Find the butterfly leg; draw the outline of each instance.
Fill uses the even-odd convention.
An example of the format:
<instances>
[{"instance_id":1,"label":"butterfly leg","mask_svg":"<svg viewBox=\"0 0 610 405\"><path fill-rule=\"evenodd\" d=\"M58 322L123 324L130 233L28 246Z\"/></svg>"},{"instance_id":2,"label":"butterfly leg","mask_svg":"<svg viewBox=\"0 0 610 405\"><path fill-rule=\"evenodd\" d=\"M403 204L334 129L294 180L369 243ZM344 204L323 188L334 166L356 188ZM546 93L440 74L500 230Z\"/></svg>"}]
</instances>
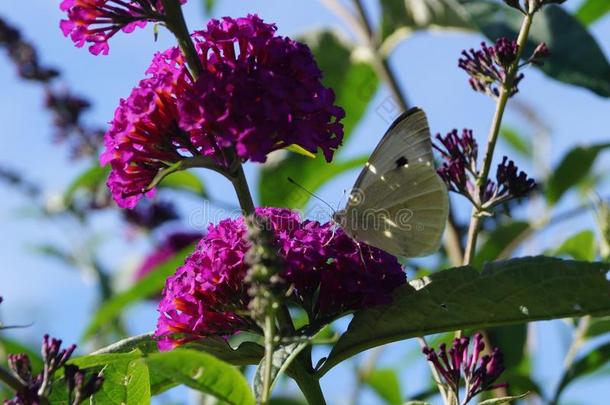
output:
<instances>
[{"instance_id":1,"label":"butterfly leg","mask_svg":"<svg viewBox=\"0 0 610 405\"><path fill-rule=\"evenodd\" d=\"M355 241L356 245L358 249L360 258L362 262L363 266L366 272L368 270L367 267L366 261L365 261L362 247L360 242L356 240Z\"/></svg>"}]
</instances>

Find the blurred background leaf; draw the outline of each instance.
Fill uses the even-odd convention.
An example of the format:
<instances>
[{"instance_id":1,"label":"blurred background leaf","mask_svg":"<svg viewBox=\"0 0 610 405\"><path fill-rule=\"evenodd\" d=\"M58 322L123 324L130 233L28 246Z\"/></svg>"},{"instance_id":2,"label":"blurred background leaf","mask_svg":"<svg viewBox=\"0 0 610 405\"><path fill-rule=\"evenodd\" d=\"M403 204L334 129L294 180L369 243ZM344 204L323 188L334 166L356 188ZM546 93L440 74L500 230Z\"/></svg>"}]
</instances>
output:
<instances>
[{"instance_id":1,"label":"blurred background leaf","mask_svg":"<svg viewBox=\"0 0 610 405\"><path fill-rule=\"evenodd\" d=\"M562 159L553 171L548 181L546 192L546 196L549 203L553 204L557 203L566 192L581 181L585 179L590 172L598 156L602 151L610 146L610 144L600 144L586 147L582 146L578 146L570 150Z\"/></svg>"},{"instance_id":2,"label":"blurred background leaf","mask_svg":"<svg viewBox=\"0 0 610 405\"><path fill-rule=\"evenodd\" d=\"M610 12L610 2L606 0L584 0L581 4L579 8L576 13L577 18L585 25L591 25L596 21L603 17Z\"/></svg>"},{"instance_id":3,"label":"blurred background leaf","mask_svg":"<svg viewBox=\"0 0 610 405\"><path fill-rule=\"evenodd\" d=\"M566 255L577 260L594 261L597 255L597 244L595 234L589 230L585 230L578 233L565 240L553 253L554 256L562 256Z\"/></svg>"},{"instance_id":4,"label":"blurred background leaf","mask_svg":"<svg viewBox=\"0 0 610 405\"><path fill-rule=\"evenodd\" d=\"M403 403L403 397L400 382L396 370L385 368L382 368L373 370L363 377L363 381L380 397L388 404L393 405L399 405Z\"/></svg>"}]
</instances>

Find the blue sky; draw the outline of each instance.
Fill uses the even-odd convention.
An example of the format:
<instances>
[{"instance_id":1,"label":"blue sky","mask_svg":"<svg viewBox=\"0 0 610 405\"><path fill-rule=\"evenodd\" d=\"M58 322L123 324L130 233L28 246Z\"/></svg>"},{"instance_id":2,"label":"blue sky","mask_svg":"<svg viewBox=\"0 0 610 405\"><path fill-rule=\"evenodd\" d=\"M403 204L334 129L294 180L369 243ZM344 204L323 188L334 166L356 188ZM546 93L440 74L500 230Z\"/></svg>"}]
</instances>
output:
<instances>
[{"instance_id":1,"label":"blue sky","mask_svg":"<svg viewBox=\"0 0 610 405\"><path fill-rule=\"evenodd\" d=\"M3 320L9 323L33 323L33 327L14 332L13 336L34 343L46 332L77 342L95 301L96 292L92 280L49 259L32 254L27 247L52 240L68 246L81 243L79 231L62 223L42 222L24 211L25 199L0 184L0 227L4 234L0 248L0 294L6 298L1 308ZM118 103L142 77L154 51L173 45L173 38L162 29L158 42L153 43L151 27L113 38L109 57L94 57L84 49L77 49L60 33L58 1L39 0L35 2L6 0L0 3L0 14L22 29L25 36L36 43L43 61L62 70L64 83L93 101L94 107L86 118L93 124L103 125L110 120ZM494 106L489 99L470 90L465 74L456 67L460 51L477 45L483 38L473 34L451 33L418 33L398 47L391 62L411 103L423 107L427 112L433 132L446 132L454 128L471 127L481 143L485 139ZM0 164L20 170L32 179L43 184L49 197L61 192L85 165L69 161L65 150L53 145L49 117L42 108L43 94L37 85L16 80L12 64L0 63L0 114L2 145L0 149ZM575 145L609 141L609 101L587 91L550 80L534 69L528 69L516 101L533 107L550 127L551 147L537 148L536 153L552 164L557 162L565 151ZM326 26L343 27L317 0L292 2L267 0L250 1L220 0L214 16L241 16L254 11L267 21L277 23L280 33L292 36ZM537 356L536 371L539 377L554 385L568 335L562 321L535 323ZM364 154L373 149L388 123L375 111L391 96L389 90L382 86L350 143L342 152L346 156ZM117 219L112 215L103 215L95 219L94 229L113 240L102 247L107 264L117 269L135 262L147 247L141 241L126 251L123 247L125 234L107 234L116 230ZM523 253L537 253L592 224L590 216L585 215L578 220L567 223L532 241ZM343 403L344 386L352 384L348 372L350 367L331 371L322 382L331 403ZM152 305L141 305L129 311L130 326L134 333L153 330L156 316ZM602 393L602 380L576 386L565 395L575 403L604 404L603 397L593 398L593 392ZM319 194L334 206L343 196L336 191L349 188L357 175L353 172L340 177L323 188ZM381 358L381 364L398 365L406 362L415 343L408 342L391 346ZM425 364L419 361L403 373L406 391L412 393L422 388ZM205 183L215 196L225 201L234 201L233 192L223 179L204 172ZM205 22L200 1L191 0L185 8L190 29L200 29ZM610 17L594 25L592 30L606 54L610 56ZM508 109L506 123L527 133L530 129L513 107ZM191 200L182 203L186 217L199 206ZM470 209L459 201L456 205L459 216L465 217ZM533 204L520 212L536 215L542 206ZM537 173L522 157L514 156L518 164ZM609 161L600 159L597 170L607 172ZM378 16L373 1L367 1L373 20ZM252 167L247 167L248 176L255 185L256 174ZM560 208L574 205L574 199L568 199ZM361 403L372 403L373 398L368 396ZM579 3L572 0L567 5L572 8ZM508 152L501 144L499 154Z\"/></svg>"}]
</instances>

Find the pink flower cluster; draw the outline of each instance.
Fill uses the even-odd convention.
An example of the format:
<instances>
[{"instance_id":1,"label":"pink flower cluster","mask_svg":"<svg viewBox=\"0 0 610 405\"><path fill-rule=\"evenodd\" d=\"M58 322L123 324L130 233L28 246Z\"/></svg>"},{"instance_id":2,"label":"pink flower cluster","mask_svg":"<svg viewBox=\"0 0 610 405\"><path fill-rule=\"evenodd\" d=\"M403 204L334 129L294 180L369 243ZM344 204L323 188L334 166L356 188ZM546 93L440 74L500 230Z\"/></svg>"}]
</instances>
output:
<instances>
[{"instance_id":1,"label":"pink flower cluster","mask_svg":"<svg viewBox=\"0 0 610 405\"><path fill-rule=\"evenodd\" d=\"M202 234L198 232L175 232L166 236L154 249L151 253L144 258L137 270L135 276L136 279L140 279L146 276L158 266L172 259L177 253L193 244L201 238Z\"/></svg>"},{"instance_id":2,"label":"pink flower cluster","mask_svg":"<svg viewBox=\"0 0 610 405\"><path fill-rule=\"evenodd\" d=\"M86 43L91 43L89 49L92 54L97 55L102 54L107 55L109 51L108 40L119 31L129 33L140 27L144 27L148 21L164 21L163 8L161 0L63 0L59 7L67 14L67 19L60 22L60 27L65 36L70 37L78 47L82 47ZM181 0L181 4L185 4L186 0Z\"/></svg>"},{"instance_id":3,"label":"pink flower cluster","mask_svg":"<svg viewBox=\"0 0 610 405\"><path fill-rule=\"evenodd\" d=\"M300 219L297 213L287 209L271 208L258 208L257 214L267 218L277 241L277 247L284 266L281 276L291 293L287 300L301 307L308 313L311 321L328 321L347 312L357 309L391 302L391 292L406 281L405 273L395 257L368 245L359 245L339 229L334 229L333 225ZM247 308L249 300L248 284L244 282L249 267L245 260L250 244L244 219L225 219L217 225L209 227L207 234L200 242L195 251L167 282L158 309L160 313L156 332L161 350L166 350L189 341L212 335L228 336L237 332L256 328L254 321L247 316Z\"/></svg>"},{"instance_id":4,"label":"pink flower cluster","mask_svg":"<svg viewBox=\"0 0 610 405\"><path fill-rule=\"evenodd\" d=\"M308 47L293 40L275 35L276 26L265 23L254 14L245 18L212 20L205 31L197 32L194 36L203 70L196 81L192 76L179 49L173 48L156 55L145 79L134 89L129 97L121 102L105 138L106 149L101 158L101 164L110 164L112 168L108 184L116 201L121 207L132 208L142 196L153 194L147 188L159 171L185 158L200 155L211 157L221 166L227 167L233 154L242 161L264 162L269 152L295 144L315 154L320 148L329 162L342 140L344 111L334 104L334 93L321 82L321 74Z\"/></svg>"}]
</instances>

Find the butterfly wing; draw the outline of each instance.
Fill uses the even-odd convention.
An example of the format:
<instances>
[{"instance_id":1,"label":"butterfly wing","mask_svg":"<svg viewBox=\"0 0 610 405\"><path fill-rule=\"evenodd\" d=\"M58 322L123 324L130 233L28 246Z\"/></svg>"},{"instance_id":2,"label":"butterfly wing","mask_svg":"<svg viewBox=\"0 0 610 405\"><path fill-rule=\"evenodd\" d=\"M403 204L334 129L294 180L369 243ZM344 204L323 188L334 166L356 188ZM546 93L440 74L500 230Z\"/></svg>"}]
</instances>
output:
<instances>
[{"instance_id":1,"label":"butterfly wing","mask_svg":"<svg viewBox=\"0 0 610 405\"><path fill-rule=\"evenodd\" d=\"M367 187L360 189L359 198L350 200L344 214L343 225L344 230L355 239L366 243L398 256L413 257L429 255L438 250L448 215L448 193L444 183L437 174L433 165L429 162L419 162L391 169L371 182Z\"/></svg>"},{"instance_id":2,"label":"butterfly wing","mask_svg":"<svg viewBox=\"0 0 610 405\"><path fill-rule=\"evenodd\" d=\"M356 181L355 188L362 189L367 187L381 175L397 167L419 162L433 162L432 146L427 118L422 109L412 108L397 118L388 129L369 159Z\"/></svg>"}]
</instances>

